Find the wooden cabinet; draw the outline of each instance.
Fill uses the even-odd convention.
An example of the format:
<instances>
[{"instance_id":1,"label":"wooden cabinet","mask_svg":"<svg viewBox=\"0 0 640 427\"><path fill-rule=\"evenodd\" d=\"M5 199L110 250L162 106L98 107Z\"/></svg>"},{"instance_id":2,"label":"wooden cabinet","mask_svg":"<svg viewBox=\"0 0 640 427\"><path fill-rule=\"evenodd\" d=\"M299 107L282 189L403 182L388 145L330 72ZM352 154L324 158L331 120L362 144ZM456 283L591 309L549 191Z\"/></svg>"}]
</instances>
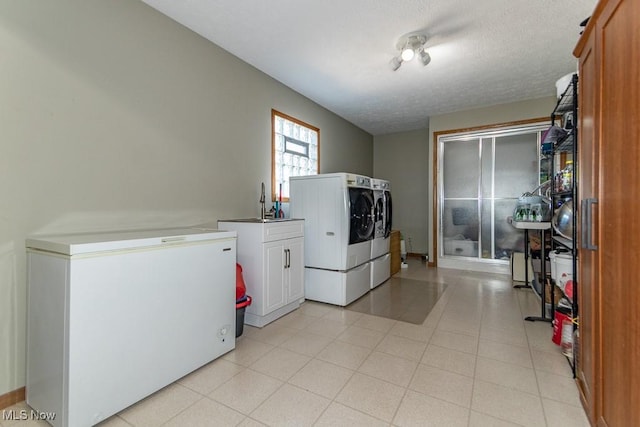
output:
<instances>
[{"instance_id":1,"label":"wooden cabinet","mask_svg":"<svg viewBox=\"0 0 640 427\"><path fill-rule=\"evenodd\" d=\"M238 236L237 261L243 267L243 276L248 294L253 300L251 305L245 310L245 323L254 326L261 327L298 308L304 297L304 220L294 220L267 222L240 220L231 220L218 222L219 229L236 231Z\"/></svg>"},{"instance_id":2,"label":"wooden cabinet","mask_svg":"<svg viewBox=\"0 0 640 427\"><path fill-rule=\"evenodd\" d=\"M392 230L390 236L390 253L391 257L390 264L390 273L391 275L395 274L400 271L401 267L401 238L399 230Z\"/></svg>"},{"instance_id":3,"label":"wooden cabinet","mask_svg":"<svg viewBox=\"0 0 640 427\"><path fill-rule=\"evenodd\" d=\"M636 208L640 200L640 179L637 166L640 162L640 67L638 59L640 51L640 0L602 0L598 4L574 52L579 59L580 84L579 111L580 144L579 233L580 339L576 377L583 404L593 426L636 426L640 425L640 330L640 288L636 285L640 272L640 222Z\"/></svg>"},{"instance_id":4,"label":"wooden cabinet","mask_svg":"<svg viewBox=\"0 0 640 427\"><path fill-rule=\"evenodd\" d=\"M576 379L587 414L592 423L595 418L594 412L595 364L594 356L596 351L597 321L597 312L595 308L595 303L599 298L597 286L597 252L584 248L587 243L583 237L586 231L581 228L582 233L577 236L577 244L580 251L580 270L578 274L580 290L578 294L578 299L580 310L580 334L575 369ZM579 65L579 73L581 81L579 93L579 109L578 122L580 137L580 149L578 179L580 183L578 200L595 199L597 195L598 171L597 158L597 148L595 144L595 126L596 107L595 86L597 69L595 59L594 44L595 34L591 32L585 45L583 57ZM583 202L579 208L578 215L586 220ZM597 236L593 235L593 240L597 240Z\"/></svg>"}]
</instances>

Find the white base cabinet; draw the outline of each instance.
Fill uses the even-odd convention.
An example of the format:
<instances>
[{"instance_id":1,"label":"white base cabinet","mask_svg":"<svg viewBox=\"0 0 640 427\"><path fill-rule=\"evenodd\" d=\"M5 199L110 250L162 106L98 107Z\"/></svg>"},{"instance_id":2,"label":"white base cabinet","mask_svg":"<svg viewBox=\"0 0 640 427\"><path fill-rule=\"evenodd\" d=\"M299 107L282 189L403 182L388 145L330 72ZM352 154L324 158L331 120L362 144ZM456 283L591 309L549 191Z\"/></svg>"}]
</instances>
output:
<instances>
[{"instance_id":1,"label":"white base cabinet","mask_svg":"<svg viewBox=\"0 0 640 427\"><path fill-rule=\"evenodd\" d=\"M238 235L238 246L237 251L238 263L243 267L243 276L248 294L252 299L252 304L245 309L245 324L261 327L298 308L304 300L304 220L290 220L264 223L239 220L218 221L218 229L236 231Z\"/></svg>"}]
</instances>

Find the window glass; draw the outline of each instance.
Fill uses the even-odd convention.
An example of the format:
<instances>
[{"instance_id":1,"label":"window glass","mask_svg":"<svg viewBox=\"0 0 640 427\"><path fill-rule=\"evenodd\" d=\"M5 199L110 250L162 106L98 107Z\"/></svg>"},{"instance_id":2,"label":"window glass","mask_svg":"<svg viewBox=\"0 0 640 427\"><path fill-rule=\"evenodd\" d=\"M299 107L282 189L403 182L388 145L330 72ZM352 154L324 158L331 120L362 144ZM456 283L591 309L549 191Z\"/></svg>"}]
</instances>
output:
<instances>
[{"instance_id":1,"label":"window glass","mask_svg":"<svg viewBox=\"0 0 640 427\"><path fill-rule=\"evenodd\" d=\"M319 169L319 129L285 114L272 110L272 171L272 194L274 198L279 196L282 190L282 201L289 201L289 177L294 176L303 176L317 174Z\"/></svg>"}]
</instances>

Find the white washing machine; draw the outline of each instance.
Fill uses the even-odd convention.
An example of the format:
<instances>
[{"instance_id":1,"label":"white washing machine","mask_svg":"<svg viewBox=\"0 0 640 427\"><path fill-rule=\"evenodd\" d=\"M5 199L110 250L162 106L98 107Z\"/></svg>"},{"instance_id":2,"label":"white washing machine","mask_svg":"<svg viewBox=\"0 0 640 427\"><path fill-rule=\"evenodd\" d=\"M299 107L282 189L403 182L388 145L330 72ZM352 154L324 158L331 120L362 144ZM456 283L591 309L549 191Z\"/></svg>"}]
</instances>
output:
<instances>
[{"instance_id":1,"label":"white washing machine","mask_svg":"<svg viewBox=\"0 0 640 427\"><path fill-rule=\"evenodd\" d=\"M392 221L392 206L390 188L390 182L385 180L376 179L372 179L372 186L374 202L373 214L374 222L374 237L372 241L371 252L371 265L370 288L372 289L378 286L390 278L390 236Z\"/></svg>"},{"instance_id":2,"label":"white washing machine","mask_svg":"<svg viewBox=\"0 0 640 427\"><path fill-rule=\"evenodd\" d=\"M371 243L374 231L373 214L373 196L370 177L347 173L332 173L290 178L290 214L292 218L305 218L305 298L342 306L347 305L366 293L370 288L370 273Z\"/></svg>"}]
</instances>

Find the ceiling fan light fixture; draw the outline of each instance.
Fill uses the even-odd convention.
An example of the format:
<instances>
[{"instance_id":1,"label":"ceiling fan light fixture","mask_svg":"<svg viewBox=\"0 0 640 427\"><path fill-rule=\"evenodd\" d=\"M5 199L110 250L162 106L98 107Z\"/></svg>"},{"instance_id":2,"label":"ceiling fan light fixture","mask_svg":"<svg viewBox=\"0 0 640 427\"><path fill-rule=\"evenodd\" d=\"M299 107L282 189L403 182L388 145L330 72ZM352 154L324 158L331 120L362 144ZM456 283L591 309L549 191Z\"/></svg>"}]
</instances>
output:
<instances>
[{"instance_id":1,"label":"ceiling fan light fixture","mask_svg":"<svg viewBox=\"0 0 640 427\"><path fill-rule=\"evenodd\" d=\"M418 55L421 62L423 66L425 66L429 64L431 60L431 58L428 52L427 52L423 49L421 49Z\"/></svg>"},{"instance_id":2,"label":"ceiling fan light fixture","mask_svg":"<svg viewBox=\"0 0 640 427\"><path fill-rule=\"evenodd\" d=\"M409 61L413 59L415 55L414 49L408 46L402 50L401 57L403 60L404 61Z\"/></svg>"},{"instance_id":3,"label":"ceiling fan light fixture","mask_svg":"<svg viewBox=\"0 0 640 427\"><path fill-rule=\"evenodd\" d=\"M396 71L401 65L403 61L401 57L393 57L389 63L392 70L392 71Z\"/></svg>"},{"instance_id":4,"label":"ceiling fan light fixture","mask_svg":"<svg viewBox=\"0 0 640 427\"><path fill-rule=\"evenodd\" d=\"M421 63L425 66L429 63L431 59L428 53L424 49L424 44L426 43L427 39L426 35L419 33L410 33L403 36L398 40L396 47L400 52L399 56L392 58L390 64L393 71L395 71L401 66L403 62L411 61L417 55L420 59Z\"/></svg>"}]
</instances>

